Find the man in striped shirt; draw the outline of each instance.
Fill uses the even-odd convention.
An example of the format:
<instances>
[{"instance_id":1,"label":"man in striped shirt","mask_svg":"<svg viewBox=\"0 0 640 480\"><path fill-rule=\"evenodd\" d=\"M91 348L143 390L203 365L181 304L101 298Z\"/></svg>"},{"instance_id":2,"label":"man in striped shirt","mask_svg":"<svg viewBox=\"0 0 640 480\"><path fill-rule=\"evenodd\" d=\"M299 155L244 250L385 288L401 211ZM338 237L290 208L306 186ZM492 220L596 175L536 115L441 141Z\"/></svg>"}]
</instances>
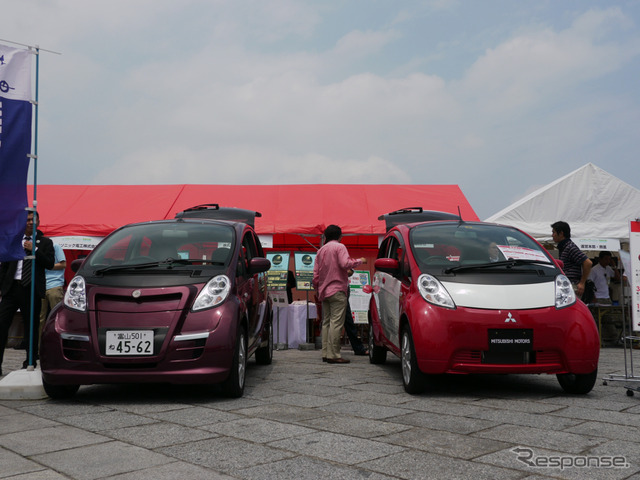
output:
<instances>
[{"instance_id":1,"label":"man in striped shirt","mask_svg":"<svg viewBox=\"0 0 640 480\"><path fill-rule=\"evenodd\" d=\"M559 258L564 264L564 272L571 282L578 297L581 297L584 292L585 284L589 276L591 270L592 264L591 260L583 253L571 239L571 232L569 224L563 221L558 221L551 225L553 241L556 243L559 251Z\"/></svg>"}]
</instances>

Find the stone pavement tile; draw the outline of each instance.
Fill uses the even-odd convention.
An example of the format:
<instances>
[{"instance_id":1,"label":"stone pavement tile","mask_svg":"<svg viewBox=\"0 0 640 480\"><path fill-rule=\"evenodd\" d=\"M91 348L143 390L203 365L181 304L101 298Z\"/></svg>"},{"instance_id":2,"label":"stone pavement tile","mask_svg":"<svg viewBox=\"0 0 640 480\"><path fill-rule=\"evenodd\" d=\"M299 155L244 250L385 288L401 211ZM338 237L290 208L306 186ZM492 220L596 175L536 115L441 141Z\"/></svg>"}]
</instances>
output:
<instances>
[{"instance_id":1,"label":"stone pavement tile","mask_svg":"<svg viewBox=\"0 0 640 480\"><path fill-rule=\"evenodd\" d=\"M586 395L572 395L560 396L543 400L539 403L546 403L557 407L596 408L606 411L622 411L634 406L639 401L630 399L621 391L619 396L615 391L605 395L600 391L591 390L593 391ZM553 411L558 411L561 409L557 409Z\"/></svg>"},{"instance_id":2,"label":"stone pavement tile","mask_svg":"<svg viewBox=\"0 0 640 480\"><path fill-rule=\"evenodd\" d=\"M354 465L369 460L386 456L404 450L404 448L386 444L376 441L327 432L317 432L312 434L295 437L270 443L269 446L348 465Z\"/></svg>"},{"instance_id":3,"label":"stone pavement tile","mask_svg":"<svg viewBox=\"0 0 640 480\"><path fill-rule=\"evenodd\" d=\"M623 440L631 442L640 442L640 436L637 427L615 424L606 423L606 414L604 420L599 422L593 421L589 421L583 422L578 425L564 429L563 431L591 437L603 437L610 440ZM640 451L640 445L638 447Z\"/></svg>"},{"instance_id":4,"label":"stone pavement tile","mask_svg":"<svg viewBox=\"0 0 640 480\"><path fill-rule=\"evenodd\" d=\"M12 477L11 476L36 472L43 470L46 468L30 459L24 458L20 455L10 451L4 448L0 447L0 478Z\"/></svg>"},{"instance_id":5,"label":"stone pavement tile","mask_svg":"<svg viewBox=\"0 0 640 480\"><path fill-rule=\"evenodd\" d=\"M24 456L29 456L83 446L111 441L110 438L81 430L77 428L64 425L55 426L0 435L0 445Z\"/></svg>"},{"instance_id":6,"label":"stone pavement tile","mask_svg":"<svg viewBox=\"0 0 640 480\"><path fill-rule=\"evenodd\" d=\"M198 466L183 462L175 461L174 462L145 469L103 478L102 480L174 480L178 479L193 480L233 480L236 476L232 477Z\"/></svg>"},{"instance_id":7,"label":"stone pavement tile","mask_svg":"<svg viewBox=\"0 0 640 480\"><path fill-rule=\"evenodd\" d=\"M595 455L600 456L604 455L611 456L623 456L627 463L631 464L631 469L637 472L640 471L640 438L638 438L633 442L622 440L615 440L596 446L588 451L588 455Z\"/></svg>"},{"instance_id":8,"label":"stone pavement tile","mask_svg":"<svg viewBox=\"0 0 640 480\"><path fill-rule=\"evenodd\" d=\"M123 442L148 449L154 449L167 446L216 437L217 435L208 431L184 426L173 423L154 423L152 424L107 430L100 432L104 435Z\"/></svg>"},{"instance_id":9,"label":"stone pavement tile","mask_svg":"<svg viewBox=\"0 0 640 480\"><path fill-rule=\"evenodd\" d=\"M392 454L387 457L361 463L359 467L376 471L406 480L439 480L446 478L461 480L485 480L518 479L522 478L522 472L497 466L484 464L461 459L444 456L421 451L405 451L400 453Z\"/></svg>"},{"instance_id":10,"label":"stone pavement tile","mask_svg":"<svg viewBox=\"0 0 640 480\"><path fill-rule=\"evenodd\" d=\"M319 385L309 382L305 382L295 379L280 380L274 384L268 384L281 391L283 395L294 393L305 395L310 395L322 397L328 397L333 398L344 393L344 388L340 386L334 386L336 385L328 386L324 385L319 389Z\"/></svg>"},{"instance_id":11,"label":"stone pavement tile","mask_svg":"<svg viewBox=\"0 0 640 480\"><path fill-rule=\"evenodd\" d=\"M276 461L293 456L294 453L258 444L224 437L210 439L193 442L186 444L159 448L157 452L194 464L210 468L218 472L234 474L237 470Z\"/></svg>"},{"instance_id":12,"label":"stone pavement tile","mask_svg":"<svg viewBox=\"0 0 640 480\"><path fill-rule=\"evenodd\" d=\"M625 412L607 411L604 412L596 408L578 407L566 407L568 408L553 412L549 415L583 420L604 421L615 424L622 425L628 425L638 427L640 427L640 415Z\"/></svg>"},{"instance_id":13,"label":"stone pavement tile","mask_svg":"<svg viewBox=\"0 0 640 480\"><path fill-rule=\"evenodd\" d=\"M31 472L14 476L8 477L11 480L68 480L69 477L61 474L50 469L45 469L34 472Z\"/></svg>"},{"instance_id":14,"label":"stone pavement tile","mask_svg":"<svg viewBox=\"0 0 640 480\"><path fill-rule=\"evenodd\" d=\"M98 405L79 402L74 399L66 402L49 400L45 403L22 406L20 410L37 416L54 420L64 417L113 411L113 409Z\"/></svg>"},{"instance_id":15,"label":"stone pavement tile","mask_svg":"<svg viewBox=\"0 0 640 480\"><path fill-rule=\"evenodd\" d=\"M274 403L272 404L247 408L237 410L233 413L250 417L254 417L290 423L294 423L316 418L324 417L329 415L328 413L317 409L293 406Z\"/></svg>"},{"instance_id":16,"label":"stone pavement tile","mask_svg":"<svg viewBox=\"0 0 640 480\"><path fill-rule=\"evenodd\" d=\"M336 402L335 398L329 398L316 395L308 394L287 393L278 398L278 403L300 407L307 407L311 408L329 405Z\"/></svg>"},{"instance_id":17,"label":"stone pavement tile","mask_svg":"<svg viewBox=\"0 0 640 480\"><path fill-rule=\"evenodd\" d=\"M235 399L221 398L213 398L206 400L202 400L192 401L191 404L195 406L199 406L216 409L216 410L233 412L233 411L246 408L261 406L270 403L260 398L254 398L247 394L246 389L243 397Z\"/></svg>"},{"instance_id":18,"label":"stone pavement tile","mask_svg":"<svg viewBox=\"0 0 640 480\"><path fill-rule=\"evenodd\" d=\"M97 413L89 413L78 415L70 415L59 418L59 421L82 429L94 432L137 425L147 424L156 422L156 420L142 416L116 410L109 411L101 411Z\"/></svg>"},{"instance_id":19,"label":"stone pavement tile","mask_svg":"<svg viewBox=\"0 0 640 480\"><path fill-rule=\"evenodd\" d=\"M378 405L376 397L374 397L369 399L370 402L377 402L375 403L368 403L362 402L358 403L350 402L338 402L320 408L323 410L334 413L342 413L370 419L387 419L391 417L397 417L414 412L411 410L388 406Z\"/></svg>"},{"instance_id":20,"label":"stone pavement tile","mask_svg":"<svg viewBox=\"0 0 640 480\"><path fill-rule=\"evenodd\" d=\"M258 443L268 443L274 441L315 432L316 430L300 426L257 418L241 418L241 419L204 426L202 428L225 436Z\"/></svg>"},{"instance_id":21,"label":"stone pavement tile","mask_svg":"<svg viewBox=\"0 0 640 480\"><path fill-rule=\"evenodd\" d=\"M503 410L521 412L535 414L542 414L552 412L564 407L561 405L556 405L549 403L544 403L541 401L533 401L529 399L511 399L484 398L473 401L473 405L478 407L495 408Z\"/></svg>"},{"instance_id":22,"label":"stone pavement tile","mask_svg":"<svg viewBox=\"0 0 640 480\"><path fill-rule=\"evenodd\" d=\"M502 441L506 439L512 444L534 448L543 448L556 450L560 452L571 453L577 454L595 446L605 443L606 439L595 437L586 437L571 433L555 431L548 429L540 429L523 426L505 425L500 425L493 428L474 433L474 436Z\"/></svg>"},{"instance_id":23,"label":"stone pavement tile","mask_svg":"<svg viewBox=\"0 0 640 480\"><path fill-rule=\"evenodd\" d=\"M59 425L56 422L26 413L14 413L14 415L9 415L3 416L0 422L0 435L9 433L32 430Z\"/></svg>"},{"instance_id":24,"label":"stone pavement tile","mask_svg":"<svg viewBox=\"0 0 640 480\"><path fill-rule=\"evenodd\" d=\"M245 469L233 473L242 479L251 480L324 480L330 479L351 480L392 480L398 478L388 476L354 467L350 467L342 466L322 461L304 456L299 456L292 458L283 460Z\"/></svg>"},{"instance_id":25,"label":"stone pavement tile","mask_svg":"<svg viewBox=\"0 0 640 480\"><path fill-rule=\"evenodd\" d=\"M486 408L471 412L470 417L493 421L497 423L504 423L514 425L518 425L541 428L548 428L554 430L561 430L582 423L582 420L555 416L551 416L547 413L539 414L522 413L511 410L498 409L494 408Z\"/></svg>"},{"instance_id":26,"label":"stone pavement tile","mask_svg":"<svg viewBox=\"0 0 640 480\"><path fill-rule=\"evenodd\" d=\"M379 439L375 437L382 437L381 440L384 441L384 436L407 430L413 427L407 426L381 420L375 420L364 418L357 418L346 415L331 415L325 417L317 418L301 421L298 423L320 430L358 437L368 439Z\"/></svg>"},{"instance_id":27,"label":"stone pavement tile","mask_svg":"<svg viewBox=\"0 0 640 480\"><path fill-rule=\"evenodd\" d=\"M413 400L413 396L407 394L404 390L400 393L393 394L380 392L375 394L374 398L370 392L359 390L354 391L342 389L341 394L337 399L343 402L362 403L374 403L377 405L381 405L406 409L413 411L418 409L411 408L411 404L416 404Z\"/></svg>"},{"instance_id":28,"label":"stone pavement tile","mask_svg":"<svg viewBox=\"0 0 640 480\"><path fill-rule=\"evenodd\" d=\"M574 454L569 454L543 449L523 447L518 447L517 451L511 448L476 458L474 462L485 463L500 467L516 469L528 474L527 479L537 476L545 476L545 478L556 478L582 480L612 480L625 479L638 470L627 466L620 468L615 468L607 464L601 463L603 459L586 453Z\"/></svg>"},{"instance_id":29,"label":"stone pavement tile","mask_svg":"<svg viewBox=\"0 0 640 480\"><path fill-rule=\"evenodd\" d=\"M199 426L211 424L219 422L225 422L240 418L237 414L231 413L201 406L194 406L170 411L149 413L147 416L158 420L180 424L186 426Z\"/></svg>"},{"instance_id":30,"label":"stone pavement tile","mask_svg":"<svg viewBox=\"0 0 640 480\"><path fill-rule=\"evenodd\" d=\"M409 448L423 450L430 453L452 457L458 457L464 459L470 459L506 448L510 445L501 441L474 437L438 430L434 430L420 427L416 427L406 431L385 436L378 439L379 441Z\"/></svg>"},{"instance_id":31,"label":"stone pavement tile","mask_svg":"<svg viewBox=\"0 0 640 480\"><path fill-rule=\"evenodd\" d=\"M136 471L171 462L174 460L163 455L117 441L104 443L39 455L31 457L34 461L67 475L72 478L82 480L88 480L111 476L116 474Z\"/></svg>"},{"instance_id":32,"label":"stone pavement tile","mask_svg":"<svg viewBox=\"0 0 640 480\"><path fill-rule=\"evenodd\" d=\"M418 412L410 414L391 418L386 420L397 423L419 427L423 427L432 429L449 431L455 433L467 434L493 427L499 424L498 422L484 420L480 419L463 417L456 415L449 415L440 413L422 412Z\"/></svg>"}]
</instances>

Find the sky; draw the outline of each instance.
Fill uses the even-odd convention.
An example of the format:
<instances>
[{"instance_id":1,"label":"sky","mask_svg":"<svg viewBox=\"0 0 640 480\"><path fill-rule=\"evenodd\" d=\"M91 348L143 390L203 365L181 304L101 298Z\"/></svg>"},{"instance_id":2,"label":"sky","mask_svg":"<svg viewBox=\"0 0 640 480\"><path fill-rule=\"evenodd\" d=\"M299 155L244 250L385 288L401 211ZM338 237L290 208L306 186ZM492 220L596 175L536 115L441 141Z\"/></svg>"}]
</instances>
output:
<instances>
[{"instance_id":1,"label":"sky","mask_svg":"<svg viewBox=\"0 0 640 480\"><path fill-rule=\"evenodd\" d=\"M458 184L480 218L485 219L531 192L590 162L640 189L640 0L613 1L573 0L322 0L0 0L0 43L15 47L12 42L40 47L37 184L131 184Z\"/></svg>"}]
</instances>

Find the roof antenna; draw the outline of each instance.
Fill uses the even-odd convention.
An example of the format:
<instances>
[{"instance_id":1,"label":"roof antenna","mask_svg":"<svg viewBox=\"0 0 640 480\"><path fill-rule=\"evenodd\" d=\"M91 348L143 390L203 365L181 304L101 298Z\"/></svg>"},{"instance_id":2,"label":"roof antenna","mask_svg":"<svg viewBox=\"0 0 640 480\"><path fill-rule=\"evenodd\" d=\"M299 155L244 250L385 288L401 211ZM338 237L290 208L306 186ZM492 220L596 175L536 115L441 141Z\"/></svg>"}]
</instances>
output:
<instances>
[{"instance_id":1,"label":"roof antenna","mask_svg":"<svg viewBox=\"0 0 640 480\"><path fill-rule=\"evenodd\" d=\"M459 225L463 224L464 222L462 218L460 206L458 204L458 214L460 219L459 221Z\"/></svg>"}]
</instances>

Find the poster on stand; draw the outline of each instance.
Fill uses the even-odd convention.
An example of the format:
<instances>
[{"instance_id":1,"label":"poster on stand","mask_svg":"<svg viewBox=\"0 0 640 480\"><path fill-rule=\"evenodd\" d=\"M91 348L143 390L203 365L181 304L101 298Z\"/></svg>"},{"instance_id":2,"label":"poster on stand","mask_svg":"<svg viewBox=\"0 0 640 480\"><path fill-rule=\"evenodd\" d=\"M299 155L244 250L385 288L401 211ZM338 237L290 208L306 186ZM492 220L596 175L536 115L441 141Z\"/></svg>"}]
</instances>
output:
<instances>
[{"instance_id":1,"label":"poster on stand","mask_svg":"<svg viewBox=\"0 0 640 480\"><path fill-rule=\"evenodd\" d=\"M355 270L353 275L349 279L349 303L355 324L368 324L368 315L370 294L364 292L364 286L370 284L370 272L368 271Z\"/></svg>"},{"instance_id":2,"label":"poster on stand","mask_svg":"<svg viewBox=\"0 0 640 480\"><path fill-rule=\"evenodd\" d=\"M288 304L287 292L286 292L289 261L290 257L290 253L286 252L271 252L266 254L267 258L271 263L271 267L267 274L267 287L270 292L270 296L275 304L282 306Z\"/></svg>"},{"instance_id":3,"label":"poster on stand","mask_svg":"<svg viewBox=\"0 0 640 480\"><path fill-rule=\"evenodd\" d=\"M627 276L631 286L631 311L633 331L637 332L640 331L640 221L630 221L630 242L631 272Z\"/></svg>"},{"instance_id":4,"label":"poster on stand","mask_svg":"<svg viewBox=\"0 0 640 480\"><path fill-rule=\"evenodd\" d=\"M313 288L312 284L314 267L316 255L316 252L294 252L295 267L296 287L297 290L312 290Z\"/></svg>"}]
</instances>

